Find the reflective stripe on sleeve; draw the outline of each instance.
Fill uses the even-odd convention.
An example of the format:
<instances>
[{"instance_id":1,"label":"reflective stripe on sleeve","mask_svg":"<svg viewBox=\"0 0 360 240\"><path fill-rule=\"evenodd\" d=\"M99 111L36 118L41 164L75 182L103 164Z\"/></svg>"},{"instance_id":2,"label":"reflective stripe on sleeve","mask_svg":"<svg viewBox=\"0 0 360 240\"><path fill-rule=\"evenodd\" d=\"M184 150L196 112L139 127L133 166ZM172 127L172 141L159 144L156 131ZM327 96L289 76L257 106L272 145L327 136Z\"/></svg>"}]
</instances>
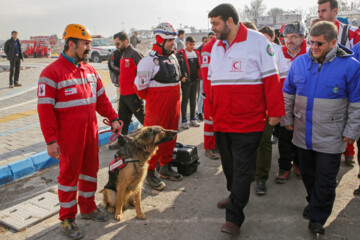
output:
<instances>
[{"instance_id":1,"label":"reflective stripe on sleeve","mask_svg":"<svg viewBox=\"0 0 360 240\"><path fill-rule=\"evenodd\" d=\"M262 78L263 78L276 74L278 74L278 71L275 69L273 69L266 72L262 73L261 74Z\"/></svg>"},{"instance_id":2,"label":"reflective stripe on sleeve","mask_svg":"<svg viewBox=\"0 0 360 240\"><path fill-rule=\"evenodd\" d=\"M81 99L77 100L73 100L65 102L58 102L56 103L54 108L65 108L78 106L87 105L94 103L96 103L96 98L94 97L90 97L92 98Z\"/></svg>"},{"instance_id":3,"label":"reflective stripe on sleeve","mask_svg":"<svg viewBox=\"0 0 360 240\"><path fill-rule=\"evenodd\" d=\"M57 84L57 88L59 89L64 88L75 85L80 84L87 84L88 82L86 78L85 79L78 78L76 79L70 79L62 81ZM83 81L84 80L84 83Z\"/></svg>"},{"instance_id":4,"label":"reflective stripe on sleeve","mask_svg":"<svg viewBox=\"0 0 360 240\"><path fill-rule=\"evenodd\" d=\"M202 51L201 56L211 56L211 53L209 52L203 52Z\"/></svg>"},{"instance_id":5,"label":"reflective stripe on sleeve","mask_svg":"<svg viewBox=\"0 0 360 240\"><path fill-rule=\"evenodd\" d=\"M137 76L141 76L152 77L152 72L144 71L139 71L141 72L137 72Z\"/></svg>"},{"instance_id":6,"label":"reflective stripe on sleeve","mask_svg":"<svg viewBox=\"0 0 360 240\"><path fill-rule=\"evenodd\" d=\"M201 63L201 68L208 67L210 65L207 63L203 63L202 65Z\"/></svg>"},{"instance_id":7,"label":"reflective stripe on sleeve","mask_svg":"<svg viewBox=\"0 0 360 240\"><path fill-rule=\"evenodd\" d=\"M46 77L40 77L38 81L38 83L44 83L54 88L57 88L57 84L55 83L56 82Z\"/></svg>"},{"instance_id":8,"label":"reflective stripe on sleeve","mask_svg":"<svg viewBox=\"0 0 360 240\"><path fill-rule=\"evenodd\" d=\"M104 93L105 92L105 88L103 86L97 93L97 97L98 97Z\"/></svg>"},{"instance_id":9,"label":"reflective stripe on sleeve","mask_svg":"<svg viewBox=\"0 0 360 240\"><path fill-rule=\"evenodd\" d=\"M97 182L97 178L96 178L89 176L81 174L79 175L79 179L86 181L95 182L96 183Z\"/></svg>"},{"instance_id":10,"label":"reflective stripe on sleeve","mask_svg":"<svg viewBox=\"0 0 360 240\"><path fill-rule=\"evenodd\" d=\"M63 208L70 208L76 205L77 203L76 199L70 202L60 202L60 206Z\"/></svg>"},{"instance_id":11,"label":"reflective stripe on sleeve","mask_svg":"<svg viewBox=\"0 0 360 240\"><path fill-rule=\"evenodd\" d=\"M77 185L75 186L70 187L72 186L66 186L59 184L58 185L58 190L65 191L63 192L68 192L77 191Z\"/></svg>"},{"instance_id":12,"label":"reflective stripe on sleeve","mask_svg":"<svg viewBox=\"0 0 360 240\"><path fill-rule=\"evenodd\" d=\"M78 196L81 196L85 198L89 198L93 196L94 196L95 192L88 192L78 191Z\"/></svg>"},{"instance_id":13,"label":"reflective stripe on sleeve","mask_svg":"<svg viewBox=\"0 0 360 240\"><path fill-rule=\"evenodd\" d=\"M38 98L38 100L37 104L48 104L55 105L55 99L53 98Z\"/></svg>"}]
</instances>

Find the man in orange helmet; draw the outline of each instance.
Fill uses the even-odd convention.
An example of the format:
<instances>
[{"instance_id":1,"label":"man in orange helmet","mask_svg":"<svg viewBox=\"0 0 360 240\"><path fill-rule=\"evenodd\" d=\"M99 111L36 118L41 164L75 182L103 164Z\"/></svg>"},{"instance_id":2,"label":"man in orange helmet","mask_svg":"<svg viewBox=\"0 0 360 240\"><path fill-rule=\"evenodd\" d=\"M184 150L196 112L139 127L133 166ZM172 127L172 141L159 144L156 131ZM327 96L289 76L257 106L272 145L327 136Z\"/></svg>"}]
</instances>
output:
<instances>
[{"instance_id":1,"label":"man in orange helmet","mask_svg":"<svg viewBox=\"0 0 360 240\"><path fill-rule=\"evenodd\" d=\"M38 84L38 111L41 127L47 146L47 153L54 158L59 158L58 192L60 205L59 218L62 222L60 227L66 236L76 240L83 237L74 221L77 211L78 204L82 218L98 221L107 221L110 216L98 210L94 200L94 196L97 186L97 173L99 165L98 154L98 132L96 112L112 121L113 131L120 129L118 117L105 93L100 77L92 66L83 62L90 50L91 35L85 27L79 24L70 24L65 29L63 36L65 43L64 51L57 60L45 68L41 73Z\"/></svg>"}]
</instances>

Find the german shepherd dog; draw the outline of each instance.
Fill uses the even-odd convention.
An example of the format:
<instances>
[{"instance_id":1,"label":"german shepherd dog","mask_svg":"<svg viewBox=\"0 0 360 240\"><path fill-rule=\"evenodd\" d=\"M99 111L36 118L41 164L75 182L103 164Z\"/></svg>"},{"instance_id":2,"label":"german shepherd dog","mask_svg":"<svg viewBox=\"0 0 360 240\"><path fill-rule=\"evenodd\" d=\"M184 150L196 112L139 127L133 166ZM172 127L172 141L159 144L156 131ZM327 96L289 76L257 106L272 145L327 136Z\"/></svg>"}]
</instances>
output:
<instances>
[{"instance_id":1,"label":"german shepherd dog","mask_svg":"<svg viewBox=\"0 0 360 240\"><path fill-rule=\"evenodd\" d=\"M125 166L118 171L118 175L114 177L114 173L110 171L111 167L109 169L109 180L107 185L100 191L103 195L103 204L109 213L115 213L115 219L121 221L123 218L122 209L126 207L128 202L133 204L136 209L136 215L138 219L146 219L146 215L141 211L141 194L144 178L146 177L148 168L148 160L155 154L159 143L172 141L178 132L171 130L166 130L159 126L153 126L151 127L143 127L132 132L127 136L125 136L126 144L121 147L117 152L115 156L125 160L123 166ZM131 158L127 163L126 161L127 158Z\"/></svg>"}]
</instances>

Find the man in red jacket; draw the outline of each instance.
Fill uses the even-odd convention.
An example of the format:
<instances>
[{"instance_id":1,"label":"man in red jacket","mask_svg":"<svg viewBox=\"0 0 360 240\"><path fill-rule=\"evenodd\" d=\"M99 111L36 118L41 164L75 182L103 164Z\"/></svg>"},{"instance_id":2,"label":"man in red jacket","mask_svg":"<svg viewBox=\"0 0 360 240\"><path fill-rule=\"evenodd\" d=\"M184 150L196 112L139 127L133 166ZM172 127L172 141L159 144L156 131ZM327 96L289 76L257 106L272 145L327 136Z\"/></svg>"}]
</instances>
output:
<instances>
[{"instance_id":1,"label":"man in red jacket","mask_svg":"<svg viewBox=\"0 0 360 240\"><path fill-rule=\"evenodd\" d=\"M62 222L61 229L69 238L78 239L83 236L75 223L78 204L82 218L98 221L107 221L110 216L99 211L94 200L94 196L97 186L97 173L99 165L98 154L98 132L96 112L112 121L113 132L120 128L118 117L105 93L100 77L92 66L83 62L90 50L91 35L85 27L79 24L70 24L65 29L63 36L65 43L64 51L57 60L43 70L38 81L38 111L41 127L47 146L47 151L51 158L59 158L58 194L60 203L59 217Z\"/></svg>"},{"instance_id":2,"label":"man in red jacket","mask_svg":"<svg viewBox=\"0 0 360 240\"><path fill-rule=\"evenodd\" d=\"M114 35L114 39L117 49L119 49L122 54L120 61L120 65L119 84L120 92L119 107L118 111L119 119L123 121L122 135L126 135L128 132L128 128L130 124L133 113L141 124L144 124L144 105L143 100L139 98L135 92L134 87L134 81L136 76L137 70L137 66L139 62L144 56L130 44L130 40L128 36L125 32L120 32ZM119 137L117 144L113 144L108 147L112 150L118 149L126 143L123 137Z\"/></svg>"},{"instance_id":3,"label":"man in red jacket","mask_svg":"<svg viewBox=\"0 0 360 240\"><path fill-rule=\"evenodd\" d=\"M144 58L139 62L137 75L135 81L135 89L139 97L146 100L145 108L146 112L144 126L148 126L159 125L166 129L177 130L180 116L180 90L179 83L181 74L179 64L173 51L175 44L176 31L171 24L165 22L159 24L155 29L154 33L156 37L156 42L153 46L152 51ZM167 179L173 181L177 181L182 180L183 176L172 169L170 164L173 152L176 142L176 136L173 141L159 144L157 152L149 161L149 167L146 179L150 186L157 190L163 190L166 184L155 176L155 169L158 161L160 165L159 173L161 178Z\"/></svg>"},{"instance_id":4,"label":"man in red jacket","mask_svg":"<svg viewBox=\"0 0 360 240\"><path fill-rule=\"evenodd\" d=\"M220 231L233 235L237 234L245 218L243 210L249 199L251 181L253 180L257 148L264 130L267 116L270 125L275 125L280 122L280 117L285 114L280 79L275 63L274 52L268 40L260 33L247 29L243 24L239 23L239 17L235 8L230 4L220 4L208 13L212 27L217 39L211 50L211 59L208 73L211 86L209 97L212 112L216 143L219 149L223 169L227 182L227 188L230 192L230 196L220 201L217 207L226 208L226 221Z\"/></svg>"}]
</instances>

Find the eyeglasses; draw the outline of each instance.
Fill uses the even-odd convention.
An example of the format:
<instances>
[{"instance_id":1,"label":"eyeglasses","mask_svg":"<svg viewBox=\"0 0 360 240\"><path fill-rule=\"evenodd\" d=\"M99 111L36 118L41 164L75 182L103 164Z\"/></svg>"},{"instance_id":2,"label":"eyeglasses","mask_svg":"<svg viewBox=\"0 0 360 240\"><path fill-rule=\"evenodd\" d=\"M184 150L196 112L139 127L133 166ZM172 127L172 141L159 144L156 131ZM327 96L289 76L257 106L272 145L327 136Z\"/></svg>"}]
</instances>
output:
<instances>
[{"instance_id":1,"label":"eyeglasses","mask_svg":"<svg viewBox=\"0 0 360 240\"><path fill-rule=\"evenodd\" d=\"M285 40L295 40L299 38L300 38L300 36L294 35L290 36L284 36Z\"/></svg>"},{"instance_id":2,"label":"eyeglasses","mask_svg":"<svg viewBox=\"0 0 360 240\"><path fill-rule=\"evenodd\" d=\"M321 47L322 45L326 43L326 42L312 41L309 42L309 43L311 46L315 44L317 47Z\"/></svg>"}]
</instances>

